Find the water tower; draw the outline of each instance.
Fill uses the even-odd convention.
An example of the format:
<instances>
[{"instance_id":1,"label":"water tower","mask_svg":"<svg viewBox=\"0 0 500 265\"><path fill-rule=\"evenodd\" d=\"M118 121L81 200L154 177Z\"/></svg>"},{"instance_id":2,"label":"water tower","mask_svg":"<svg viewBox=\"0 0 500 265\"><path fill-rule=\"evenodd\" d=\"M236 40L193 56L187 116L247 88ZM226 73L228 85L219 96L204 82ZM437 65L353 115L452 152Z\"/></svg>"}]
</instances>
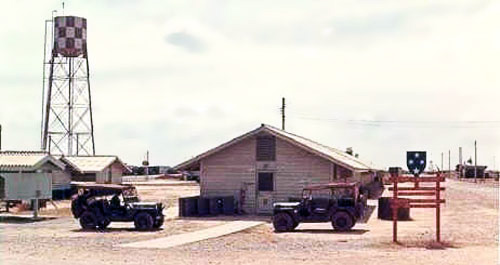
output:
<instances>
[{"instance_id":1,"label":"water tower","mask_svg":"<svg viewBox=\"0 0 500 265\"><path fill-rule=\"evenodd\" d=\"M87 20L81 17L71 16L56 16L46 22L44 56L42 118L42 150L48 151L54 154L60 154L68 156L81 155L95 155L95 149L90 86L89 79L89 67L87 47ZM51 25L48 31L46 25Z\"/></svg>"}]
</instances>

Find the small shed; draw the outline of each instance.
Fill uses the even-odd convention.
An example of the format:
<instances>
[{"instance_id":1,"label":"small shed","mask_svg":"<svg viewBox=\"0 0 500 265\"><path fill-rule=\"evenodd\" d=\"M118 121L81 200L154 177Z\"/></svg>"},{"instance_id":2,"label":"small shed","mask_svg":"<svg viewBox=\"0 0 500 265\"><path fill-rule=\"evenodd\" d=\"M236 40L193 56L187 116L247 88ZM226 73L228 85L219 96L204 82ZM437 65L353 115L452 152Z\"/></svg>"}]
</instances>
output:
<instances>
[{"instance_id":1,"label":"small shed","mask_svg":"<svg viewBox=\"0 0 500 265\"><path fill-rule=\"evenodd\" d=\"M122 184L122 177L124 173L130 174L131 170L116 156L67 156L60 159L69 166L73 181L94 182L104 184Z\"/></svg>"},{"instance_id":2,"label":"small shed","mask_svg":"<svg viewBox=\"0 0 500 265\"><path fill-rule=\"evenodd\" d=\"M476 166L472 165L464 165L463 170L463 176L466 178L474 178L475 176L478 178L484 178L487 166L479 165Z\"/></svg>"},{"instance_id":3,"label":"small shed","mask_svg":"<svg viewBox=\"0 0 500 265\"><path fill-rule=\"evenodd\" d=\"M45 152L23 151L4 151L0 153L0 199L5 200L19 200L42 199L51 199L53 186L53 172L64 171L65 165L58 160Z\"/></svg>"},{"instance_id":4,"label":"small shed","mask_svg":"<svg viewBox=\"0 0 500 265\"><path fill-rule=\"evenodd\" d=\"M238 208L248 213L267 214L272 212L272 203L279 201L287 201L294 198L300 198L302 189L307 185L334 182L358 182L364 185L371 183L377 175L378 171L374 166L340 150L327 146L269 125L264 124L259 127L201 154L178 165L173 169L184 171L200 171L200 193L202 197L217 198L217 197L234 196L238 203Z\"/></svg>"}]
</instances>

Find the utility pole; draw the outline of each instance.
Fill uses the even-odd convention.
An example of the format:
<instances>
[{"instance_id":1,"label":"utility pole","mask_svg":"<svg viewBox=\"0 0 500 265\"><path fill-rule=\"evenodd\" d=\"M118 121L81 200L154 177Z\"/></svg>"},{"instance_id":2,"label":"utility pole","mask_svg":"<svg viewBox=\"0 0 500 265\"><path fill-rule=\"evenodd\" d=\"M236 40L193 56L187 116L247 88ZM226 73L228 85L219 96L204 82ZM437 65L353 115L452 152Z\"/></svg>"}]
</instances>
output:
<instances>
[{"instance_id":1,"label":"utility pole","mask_svg":"<svg viewBox=\"0 0 500 265\"><path fill-rule=\"evenodd\" d=\"M146 158L143 162L143 164L145 171L145 175L148 176L149 174L149 150L147 150L146 154Z\"/></svg>"},{"instance_id":2,"label":"utility pole","mask_svg":"<svg viewBox=\"0 0 500 265\"><path fill-rule=\"evenodd\" d=\"M2 126L0 123L0 152L2 150L2 146L1 142L2 138Z\"/></svg>"},{"instance_id":3,"label":"utility pole","mask_svg":"<svg viewBox=\"0 0 500 265\"><path fill-rule=\"evenodd\" d=\"M285 99L283 96L282 101L281 113L282 117L282 130L285 130L285 109L286 105L285 103Z\"/></svg>"},{"instance_id":4,"label":"utility pole","mask_svg":"<svg viewBox=\"0 0 500 265\"><path fill-rule=\"evenodd\" d=\"M449 157L448 162L448 166L449 172L448 177L451 177L451 150L449 150L448 155L448 159Z\"/></svg>"},{"instance_id":5,"label":"utility pole","mask_svg":"<svg viewBox=\"0 0 500 265\"><path fill-rule=\"evenodd\" d=\"M441 152L441 171L444 171L444 154L445 153Z\"/></svg>"},{"instance_id":6,"label":"utility pole","mask_svg":"<svg viewBox=\"0 0 500 265\"><path fill-rule=\"evenodd\" d=\"M459 147L459 178L463 177L462 176L463 168L463 162L462 151L462 147Z\"/></svg>"},{"instance_id":7,"label":"utility pole","mask_svg":"<svg viewBox=\"0 0 500 265\"><path fill-rule=\"evenodd\" d=\"M474 182L477 183L477 142L475 139L474 144L474 152L475 156L474 163Z\"/></svg>"}]
</instances>

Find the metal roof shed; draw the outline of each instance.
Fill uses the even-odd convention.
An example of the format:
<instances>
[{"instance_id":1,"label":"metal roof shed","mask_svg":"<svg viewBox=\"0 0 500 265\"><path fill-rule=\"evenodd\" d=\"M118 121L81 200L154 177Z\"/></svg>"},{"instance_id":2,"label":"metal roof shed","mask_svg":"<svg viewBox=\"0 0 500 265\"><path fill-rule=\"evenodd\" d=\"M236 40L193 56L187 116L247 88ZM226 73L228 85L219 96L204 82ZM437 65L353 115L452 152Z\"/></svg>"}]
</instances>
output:
<instances>
[{"instance_id":1,"label":"metal roof shed","mask_svg":"<svg viewBox=\"0 0 500 265\"><path fill-rule=\"evenodd\" d=\"M4 151L0 153L0 199L5 200L19 200L42 199L52 199L52 170L64 170L65 165L55 158L44 152L20 151Z\"/></svg>"},{"instance_id":2,"label":"metal roof shed","mask_svg":"<svg viewBox=\"0 0 500 265\"><path fill-rule=\"evenodd\" d=\"M124 172L129 173L132 171L116 156L69 156L67 157L61 157L61 160L71 168L73 173L72 179L76 181L88 181L105 184L106 183L120 184L122 181L122 176Z\"/></svg>"}]
</instances>

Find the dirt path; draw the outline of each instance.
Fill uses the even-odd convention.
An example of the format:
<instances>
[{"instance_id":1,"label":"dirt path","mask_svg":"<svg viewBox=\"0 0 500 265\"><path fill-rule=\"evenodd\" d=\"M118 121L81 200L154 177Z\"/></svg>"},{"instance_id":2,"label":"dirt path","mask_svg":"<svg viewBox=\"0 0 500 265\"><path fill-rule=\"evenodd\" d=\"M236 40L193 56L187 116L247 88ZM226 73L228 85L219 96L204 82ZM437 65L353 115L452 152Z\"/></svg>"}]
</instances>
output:
<instances>
[{"instance_id":1,"label":"dirt path","mask_svg":"<svg viewBox=\"0 0 500 265\"><path fill-rule=\"evenodd\" d=\"M376 219L376 212L366 224L357 224L354 231L349 233L333 232L329 223L317 224L301 224L296 232L288 233L274 233L270 223L230 235L166 249L131 249L113 247L117 244L134 242L196 231L226 223L228 218L187 219L183 220L178 219L167 221L162 231L141 233L134 231L131 224L112 224L110 229L105 232L82 232L76 221L69 217L42 222L21 224L0 222L0 255L2 264L45 264L49 265L84 264L265 264L368 264L373 265L400 264L404 265L429 264L498 264L498 186L475 184L448 180L445 194L447 202L442 211L443 220L442 237L446 244L445 249L436 249L433 243L434 235L434 211L427 209L412 209L411 214L413 221L401 222L399 228L401 245L392 244L391 222ZM158 196L171 202L182 193L192 194L196 192L189 188L163 190L148 189L143 197L154 199Z\"/></svg>"},{"instance_id":2,"label":"dirt path","mask_svg":"<svg viewBox=\"0 0 500 265\"><path fill-rule=\"evenodd\" d=\"M138 248L147 248L164 249L183 245L210 239L224 236L235 233L260 225L264 224L264 222L256 221L244 221L232 221L221 225L199 230L193 232L180 234L149 240L129 243L117 245L117 247Z\"/></svg>"}]
</instances>

